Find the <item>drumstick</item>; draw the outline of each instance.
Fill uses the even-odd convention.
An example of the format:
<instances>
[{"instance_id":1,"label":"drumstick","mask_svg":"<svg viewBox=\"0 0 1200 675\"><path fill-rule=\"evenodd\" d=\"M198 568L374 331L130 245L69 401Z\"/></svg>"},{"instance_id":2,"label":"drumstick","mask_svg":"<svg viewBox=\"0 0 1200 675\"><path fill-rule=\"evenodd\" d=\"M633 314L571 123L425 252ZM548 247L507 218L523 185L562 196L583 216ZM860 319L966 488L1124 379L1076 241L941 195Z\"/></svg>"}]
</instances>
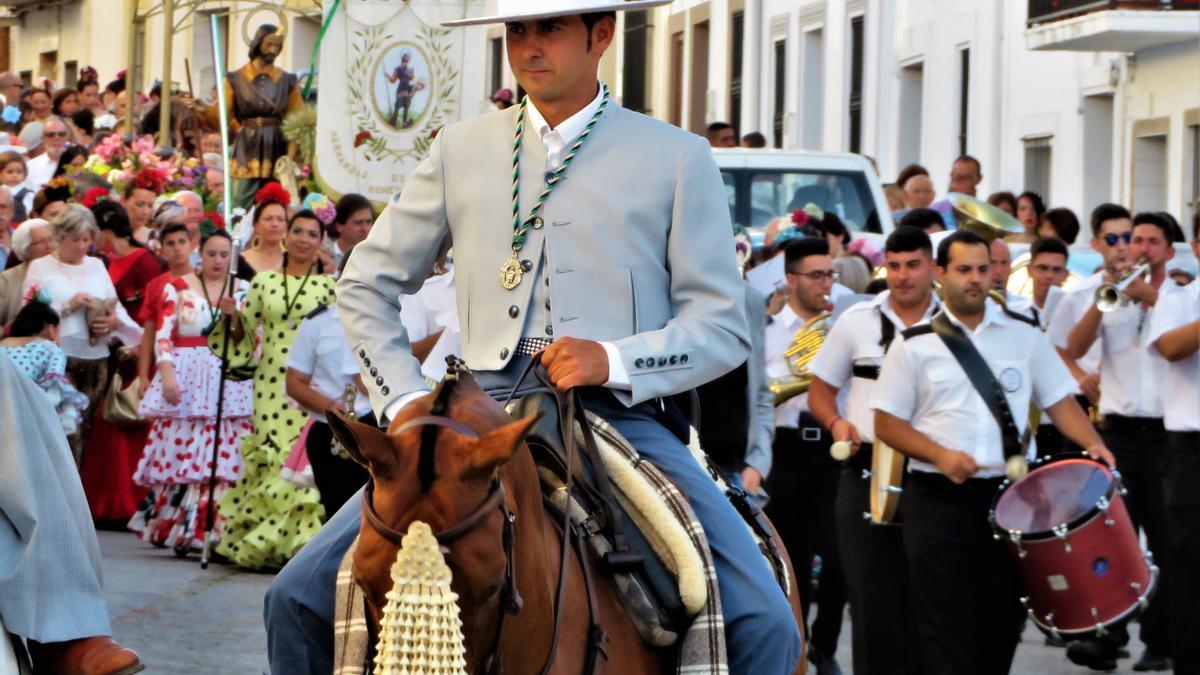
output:
<instances>
[{"instance_id":1,"label":"drumstick","mask_svg":"<svg viewBox=\"0 0 1200 675\"><path fill-rule=\"evenodd\" d=\"M829 451L832 458L839 461L844 461L850 457L852 449L852 443L848 440L834 442Z\"/></svg>"}]
</instances>

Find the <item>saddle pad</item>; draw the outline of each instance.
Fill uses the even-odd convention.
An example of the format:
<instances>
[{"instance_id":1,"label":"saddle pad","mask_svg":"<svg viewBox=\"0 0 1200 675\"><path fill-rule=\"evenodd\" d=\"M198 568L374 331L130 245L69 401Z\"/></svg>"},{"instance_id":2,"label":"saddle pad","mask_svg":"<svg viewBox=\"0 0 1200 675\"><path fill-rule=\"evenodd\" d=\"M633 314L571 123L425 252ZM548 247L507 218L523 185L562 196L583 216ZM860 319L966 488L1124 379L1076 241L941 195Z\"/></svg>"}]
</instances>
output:
<instances>
[{"instance_id":1,"label":"saddle pad","mask_svg":"<svg viewBox=\"0 0 1200 675\"><path fill-rule=\"evenodd\" d=\"M676 672L681 675L727 675L728 670L722 609L715 569L704 531L685 497L670 479L649 461L643 461L632 447L610 424L588 411L587 418L592 428L621 505L655 547L662 546L660 553L664 561L672 559L681 565L681 597L685 593L696 601L699 590L694 588L683 589L683 568L695 564L695 555L700 561L704 589L702 606L680 641ZM643 519L650 513L666 513L665 517L646 523ZM682 528L684 537L673 527L661 527L666 520ZM690 585L695 570L687 570Z\"/></svg>"},{"instance_id":2,"label":"saddle pad","mask_svg":"<svg viewBox=\"0 0 1200 675\"><path fill-rule=\"evenodd\" d=\"M370 662L369 628L366 621L366 607L365 598L354 578L353 569L353 559L359 541L357 536L341 560L336 578L334 628L334 675L364 675L371 672Z\"/></svg>"}]
</instances>

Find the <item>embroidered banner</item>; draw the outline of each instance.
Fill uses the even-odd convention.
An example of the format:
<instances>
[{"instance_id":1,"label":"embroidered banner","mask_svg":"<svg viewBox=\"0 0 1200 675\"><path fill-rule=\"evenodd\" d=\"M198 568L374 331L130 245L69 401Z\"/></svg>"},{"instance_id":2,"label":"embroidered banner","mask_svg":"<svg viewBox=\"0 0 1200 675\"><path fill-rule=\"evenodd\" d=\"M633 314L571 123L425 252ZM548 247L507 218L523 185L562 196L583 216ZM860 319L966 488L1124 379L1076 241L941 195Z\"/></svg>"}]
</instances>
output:
<instances>
[{"instance_id":1,"label":"embroidered banner","mask_svg":"<svg viewBox=\"0 0 1200 675\"><path fill-rule=\"evenodd\" d=\"M388 200L403 187L404 182L427 153L436 132L445 125L488 110L484 84L486 35L484 28L441 28L440 22L483 13L484 0L347 0L326 4L334 14L321 46L315 175L323 190L334 197L353 191L380 203Z\"/></svg>"}]
</instances>

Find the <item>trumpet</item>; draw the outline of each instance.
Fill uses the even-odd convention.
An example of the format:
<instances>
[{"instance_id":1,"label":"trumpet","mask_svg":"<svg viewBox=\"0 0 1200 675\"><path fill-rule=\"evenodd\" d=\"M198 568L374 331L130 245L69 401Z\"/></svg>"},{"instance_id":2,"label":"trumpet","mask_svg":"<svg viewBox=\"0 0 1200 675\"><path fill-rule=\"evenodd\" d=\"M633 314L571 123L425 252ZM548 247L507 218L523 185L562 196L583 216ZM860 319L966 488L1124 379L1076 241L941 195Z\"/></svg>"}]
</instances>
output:
<instances>
[{"instance_id":1,"label":"trumpet","mask_svg":"<svg viewBox=\"0 0 1200 675\"><path fill-rule=\"evenodd\" d=\"M1134 280L1138 278L1145 278L1149 282L1150 265L1146 262L1141 262L1115 283L1106 283L1097 287L1094 296L1094 304L1099 311L1106 313L1114 311L1129 304L1129 300L1123 293L1126 287Z\"/></svg>"},{"instance_id":2,"label":"trumpet","mask_svg":"<svg viewBox=\"0 0 1200 675\"><path fill-rule=\"evenodd\" d=\"M806 321L796 332L791 343L784 353L791 377L776 380L769 383L769 389L774 395L776 407L796 396L806 393L811 385L813 375L808 371L808 365L822 346L828 330L828 321L833 313L825 312Z\"/></svg>"}]
</instances>

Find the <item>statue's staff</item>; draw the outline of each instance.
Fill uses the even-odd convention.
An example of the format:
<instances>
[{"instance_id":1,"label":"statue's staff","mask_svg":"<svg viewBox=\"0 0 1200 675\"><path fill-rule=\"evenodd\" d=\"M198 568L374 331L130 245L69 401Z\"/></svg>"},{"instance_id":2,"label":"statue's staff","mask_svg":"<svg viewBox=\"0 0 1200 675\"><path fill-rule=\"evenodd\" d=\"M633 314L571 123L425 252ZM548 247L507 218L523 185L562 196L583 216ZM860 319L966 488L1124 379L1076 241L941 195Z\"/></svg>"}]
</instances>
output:
<instances>
[{"instance_id":1,"label":"statue's staff","mask_svg":"<svg viewBox=\"0 0 1200 675\"><path fill-rule=\"evenodd\" d=\"M204 520L204 541L200 563L203 570L208 566L215 519L214 512L215 501L214 497L221 436L225 390L229 367L228 352L230 337L233 328L232 317L226 316L220 356L221 364L214 431L213 447ZM225 223L231 223L231 192L229 130L224 86L217 86L220 132L222 145L223 189L222 209ZM213 50L216 72L220 72L216 56L223 53L218 14L210 15L213 44ZM241 242L234 238L229 276L230 297L233 297L241 246Z\"/></svg>"}]
</instances>

